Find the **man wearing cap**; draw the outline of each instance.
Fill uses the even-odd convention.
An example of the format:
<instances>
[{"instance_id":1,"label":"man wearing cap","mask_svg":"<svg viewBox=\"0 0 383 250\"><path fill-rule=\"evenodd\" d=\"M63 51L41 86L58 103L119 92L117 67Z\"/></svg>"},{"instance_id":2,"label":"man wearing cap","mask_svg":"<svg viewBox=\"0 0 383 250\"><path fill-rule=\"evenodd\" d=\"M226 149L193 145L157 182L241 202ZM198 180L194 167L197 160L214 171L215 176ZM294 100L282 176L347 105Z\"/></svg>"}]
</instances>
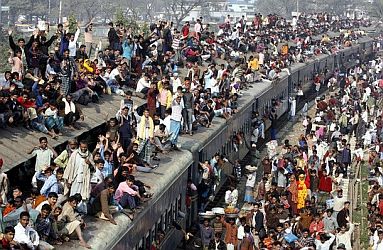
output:
<instances>
[{"instance_id":1,"label":"man wearing cap","mask_svg":"<svg viewBox=\"0 0 383 250\"><path fill-rule=\"evenodd\" d=\"M70 157L67 166L64 171L64 178L66 182L65 190L64 193L69 192L69 195L72 196L76 194L81 194L83 200L87 200L90 196L90 188L91 170L94 169L94 163L92 154L88 151L88 144L84 141L80 142L80 147L73 152Z\"/></svg>"}]
</instances>

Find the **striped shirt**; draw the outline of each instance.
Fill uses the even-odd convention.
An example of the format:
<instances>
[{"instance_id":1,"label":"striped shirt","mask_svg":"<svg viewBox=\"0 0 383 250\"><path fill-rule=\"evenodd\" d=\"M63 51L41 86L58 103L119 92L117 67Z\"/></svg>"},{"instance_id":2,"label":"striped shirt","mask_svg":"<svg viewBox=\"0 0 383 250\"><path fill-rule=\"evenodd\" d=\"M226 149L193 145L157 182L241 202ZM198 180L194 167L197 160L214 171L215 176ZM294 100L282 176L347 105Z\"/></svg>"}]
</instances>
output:
<instances>
[{"instance_id":1,"label":"striped shirt","mask_svg":"<svg viewBox=\"0 0 383 250\"><path fill-rule=\"evenodd\" d=\"M175 51L176 50L180 49L180 39L178 38L173 38L172 47Z\"/></svg>"}]
</instances>

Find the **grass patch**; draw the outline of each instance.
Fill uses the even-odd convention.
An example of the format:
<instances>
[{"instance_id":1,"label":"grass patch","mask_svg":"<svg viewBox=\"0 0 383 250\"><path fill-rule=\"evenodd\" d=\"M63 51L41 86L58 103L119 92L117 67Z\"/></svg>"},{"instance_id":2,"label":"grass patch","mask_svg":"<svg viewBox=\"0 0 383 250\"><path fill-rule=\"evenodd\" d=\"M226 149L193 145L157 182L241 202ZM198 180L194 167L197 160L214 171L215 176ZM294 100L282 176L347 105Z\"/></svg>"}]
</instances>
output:
<instances>
[{"instance_id":1,"label":"grass patch","mask_svg":"<svg viewBox=\"0 0 383 250\"><path fill-rule=\"evenodd\" d=\"M367 180L368 174L368 169L367 164L362 164L361 167L361 181L358 185L359 190L358 191L358 203L357 201L358 206L353 212L353 222L361 224L360 225L360 243L361 249L368 249L369 245L369 239L367 227L368 223L367 218L368 213L366 203L367 205L368 198L367 194L369 185ZM363 187L361 192L359 184ZM362 195L361 194L362 191Z\"/></svg>"}]
</instances>

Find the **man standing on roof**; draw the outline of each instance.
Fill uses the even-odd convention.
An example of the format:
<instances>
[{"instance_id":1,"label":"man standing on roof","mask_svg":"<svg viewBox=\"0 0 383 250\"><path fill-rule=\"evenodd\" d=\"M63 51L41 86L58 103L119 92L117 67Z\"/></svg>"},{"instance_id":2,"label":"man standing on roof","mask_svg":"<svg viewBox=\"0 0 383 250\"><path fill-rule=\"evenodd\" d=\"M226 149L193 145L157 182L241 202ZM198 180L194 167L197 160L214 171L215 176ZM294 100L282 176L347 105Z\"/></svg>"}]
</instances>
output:
<instances>
[{"instance_id":1,"label":"man standing on roof","mask_svg":"<svg viewBox=\"0 0 383 250\"><path fill-rule=\"evenodd\" d=\"M32 185L36 187L37 187L37 179L36 179L40 172L46 168L49 167L52 159L57 157L57 154L55 150L49 146L48 145L48 141L46 137L43 137L39 138L40 145L38 147L34 147L31 151L28 152L28 154L32 154L32 157L36 156L35 170L35 174L32 179Z\"/></svg>"},{"instance_id":2,"label":"man standing on roof","mask_svg":"<svg viewBox=\"0 0 383 250\"><path fill-rule=\"evenodd\" d=\"M90 196L91 186L90 187L91 172L94 168L93 156L88 149L88 145L86 142L82 141L79 148L72 153L70 157L66 168L65 169L63 177L66 182L66 185L64 193L69 193L70 197L76 194L81 194L83 200L88 200Z\"/></svg>"},{"instance_id":3,"label":"man standing on roof","mask_svg":"<svg viewBox=\"0 0 383 250\"><path fill-rule=\"evenodd\" d=\"M150 110L146 109L145 110L142 117L141 116L140 122L137 128L137 137L139 140L139 147L138 151L141 156L142 154L142 158L146 163L150 164L151 151L152 147L151 144L154 143L154 124L153 120L149 115L149 111Z\"/></svg>"},{"instance_id":4,"label":"man standing on roof","mask_svg":"<svg viewBox=\"0 0 383 250\"><path fill-rule=\"evenodd\" d=\"M178 95L172 103L172 110L170 126L170 138L171 144L173 149L177 149L177 142L179 133L181 128L182 116L183 105L181 104L181 100L182 96Z\"/></svg>"},{"instance_id":5,"label":"man standing on roof","mask_svg":"<svg viewBox=\"0 0 383 250\"><path fill-rule=\"evenodd\" d=\"M86 53L87 54L90 59L91 57L91 55L94 44L93 43L93 25L92 20L85 26L84 41L85 39Z\"/></svg>"}]
</instances>

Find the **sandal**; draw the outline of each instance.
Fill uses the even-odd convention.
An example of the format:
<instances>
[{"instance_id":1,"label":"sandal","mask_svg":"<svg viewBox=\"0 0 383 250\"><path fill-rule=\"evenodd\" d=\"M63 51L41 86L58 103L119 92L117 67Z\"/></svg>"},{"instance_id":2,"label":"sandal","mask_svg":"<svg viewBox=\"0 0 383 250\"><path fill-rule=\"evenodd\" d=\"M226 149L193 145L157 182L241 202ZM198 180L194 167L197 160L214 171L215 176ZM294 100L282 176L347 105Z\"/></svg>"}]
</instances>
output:
<instances>
[{"instance_id":1,"label":"sandal","mask_svg":"<svg viewBox=\"0 0 383 250\"><path fill-rule=\"evenodd\" d=\"M70 240L70 238L66 236L63 236L62 239L64 242L69 242Z\"/></svg>"},{"instance_id":2,"label":"sandal","mask_svg":"<svg viewBox=\"0 0 383 250\"><path fill-rule=\"evenodd\" d=\"M51 243L54 245L62 245L63 243L63 242L59 240L55 240Z\"/></svg>"}]
</instances>

